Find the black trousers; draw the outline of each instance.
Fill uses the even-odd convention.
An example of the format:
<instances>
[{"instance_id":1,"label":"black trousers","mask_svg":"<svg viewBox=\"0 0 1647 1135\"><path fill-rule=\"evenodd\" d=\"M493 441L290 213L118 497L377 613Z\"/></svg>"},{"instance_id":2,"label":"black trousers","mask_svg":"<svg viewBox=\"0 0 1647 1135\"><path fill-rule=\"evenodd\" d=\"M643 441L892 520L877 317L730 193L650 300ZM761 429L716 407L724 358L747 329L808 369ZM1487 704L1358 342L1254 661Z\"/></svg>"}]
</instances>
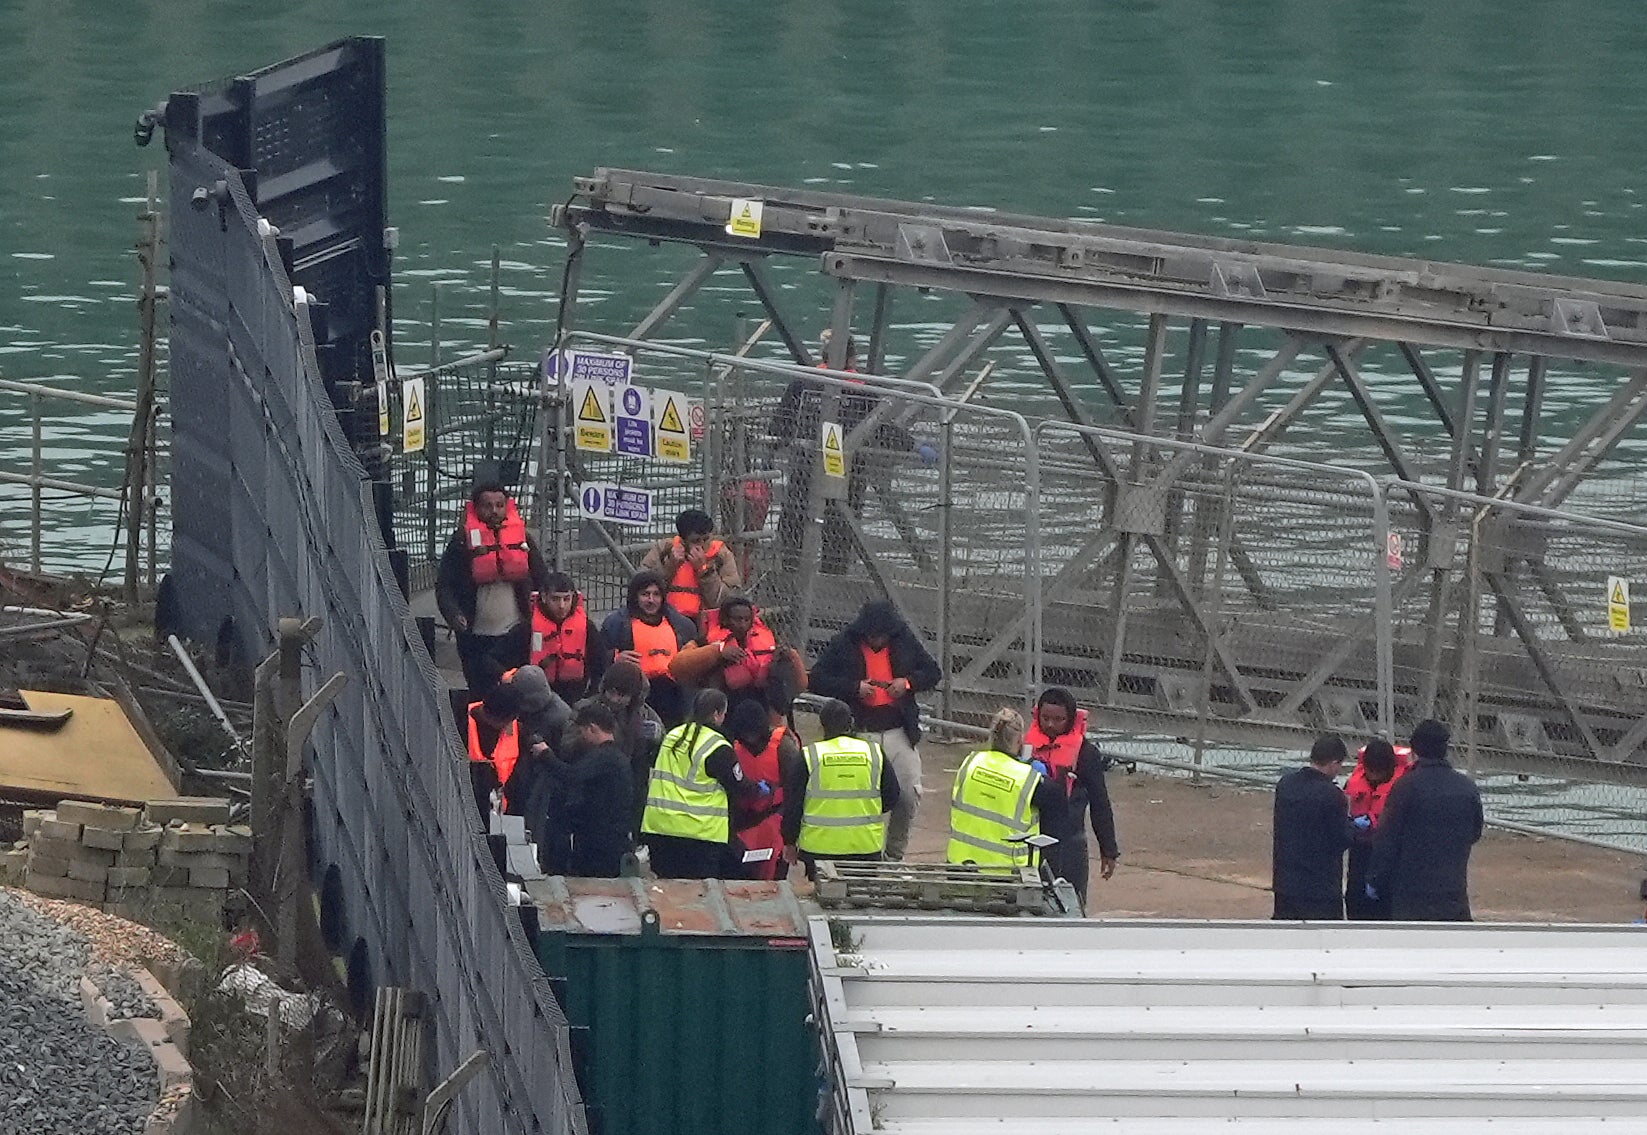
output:
<instances>
[{"instance_id":1,"label":"black trousers","mask_svg":"<svg viewBox=\"0 0 1647 1135\"><path fill-rule=\"evenodd\" d=\"M700 840L648 833L642 837L648 849L652 872L660 878L690 879L729 878L730 857L727 845Z\"/></svg>"},{"instance_id":2,"label":"black trousers","mask_svg":"<svg viewBox=\"0 0 1647 1135\"><path fill-rule=\"evenodd\" d=\"M1323 898L1286 896L1278 893L1275 897L1273 919L1278 920L1344 920L1344 911L1342 896L1338 895Z\"/></svg>"},{"instance_id":3,"label":"black trousers","mask_svg":"<svg viewBox=\"0 0 1647 1135\"><path fill-rule=\"evenodd\" d=\"M1043 852L1044 860L1055 876L1065 879L1075 889L1084 912L1087 900L1090 867L1088 843L1083 833L1060 841Z\"/></svg>"},{"instance_id":4,"label":"black trousers","mask_svg":"<svg viewBox=\"0 0 1647 1135\"><path fill-rule=\"evenodd\" d=\"M1347 917L1352 920L1391 920L1391 897L1385 893L1376 901L1368 898L1365 892L1367 868L1371 857L1371 847L1351 846L1348 857L1345 894L1345 905Z\"/></svg>"},{"instance_id":5,"label":"black trousers","mask_svg":"<svg viewBox=\"0 0 1647 1135\"><path fill-rule=\"evenodd\" d=\"M480 700L498 684L503 673L526 664L529 658L531 629L529 624L521 623L501 636L485 636L464 632L457 633L456 644L471 701Z\"/></svg>"}]
</instances>

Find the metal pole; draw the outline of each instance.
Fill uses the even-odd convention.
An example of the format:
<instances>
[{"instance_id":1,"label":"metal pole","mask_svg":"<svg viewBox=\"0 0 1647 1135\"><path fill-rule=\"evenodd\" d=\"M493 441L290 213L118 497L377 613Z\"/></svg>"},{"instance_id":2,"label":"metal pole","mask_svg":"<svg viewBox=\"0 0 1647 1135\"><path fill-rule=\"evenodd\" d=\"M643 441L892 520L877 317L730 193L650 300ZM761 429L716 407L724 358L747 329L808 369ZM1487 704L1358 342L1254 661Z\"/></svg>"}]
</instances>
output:
<instances>
[{"instance_id":1,"label":"metal pole","mask_svg":"<svg viewBox=\"0 0 1647 1135\"><path fill-rule=\"evenodd\" d=\"M941 686L940 691L941 712L945 718L952 718L953 680L953 654L950 632L951 610L953 587L952 470L954 412L946 412L941 416L938 518L939 562L939 600L936 629L940 651Z\"/></svg>"},{"instance_id":2,"label":"metal pole","mask_svg":"<svg viewBox=\"0 0 1647 1135\"><path fill-rule=\"evenodd\" d=\"M440 342L439 281L431 284L430 348L430 370L424 393L424 410L426 426L424 461L427 470L426 525L426 563L436 562L438 545L437 518L439 509L437 495L437 433L434 409L436 401L434 386L438 380L438 368L440 364Z\"/></svg>"},{"instance_id":3,"label":"metal pole","mask_svg":"<svg viewBox=\"0 0 1647 1135\"><path fill-rule=\"evenodd\" d=\"M485 420L483 430L484 453L488 462L497 460L494 417L496 410L497 363L489 364L485 398ZM495 351L499 345L500 269L500 250L495 244L492 250L490 296L488 326L488 351Z\"/></svg>"},{"instance_id":4,"label":"metal pole","mask_svg":"<svg viewBox=\"0 0 1647 1135\"><path fill-rule=\"evenodd\" d=\"M144 507L146 514L146 565L145 582L148 593L152 595L156 587L158 507L158 421L160 410L158 402L152 402L150 408L150 420L147 437L148 455L145 465L147 473L144 489Z\"/></svg>"},{"instance_id":5,"label":"metal pole","mask_svg":"<svg viewBox=\"0 0 1647 1135\"><path fill-rule=\"evenodd\" d=\"M42 570L41 530L42 526L42 479L43 475L42 458L42 431L40 414L39 395L32 393L28 396L31 419L31 529L30 542L32 570L38 575Z\"/></svg>"},{"instance_id":6,"label":"metal pole","mask_svg":"<svg viewBox=\"0 0 1647 1135\"><path fill-rule=\"evenodd\" d=\"M1192 779L1199 784L1206 745L1207 719L1210 713L1210 688L1217 637L1220 632L1221 611L1224 582L1233 535L1233 520L1236 464L1232 460L1226 468L1222 498L1220 503L1214 568L1198 699L1197 729L1192 761L1194 768Z\"/></svg>"},{"instance_id":7,"label":"metal pole","mask_svg":"<svg viewBox=\"0 0 1647 1135\"><path fill-rule=\"evenodd\" d=\"M124 590L128 602L137 602L139 554L147 505L145 491L149 481L148 461L151 435L151 406L154 400L155 370L156 278L159 247L158 171L150 170L147 181L147 200L139 249L139 260L142 272L139 300L140 330L136 404L128 444L125 484L127 524Z\"/></svg>"}]
</instances>

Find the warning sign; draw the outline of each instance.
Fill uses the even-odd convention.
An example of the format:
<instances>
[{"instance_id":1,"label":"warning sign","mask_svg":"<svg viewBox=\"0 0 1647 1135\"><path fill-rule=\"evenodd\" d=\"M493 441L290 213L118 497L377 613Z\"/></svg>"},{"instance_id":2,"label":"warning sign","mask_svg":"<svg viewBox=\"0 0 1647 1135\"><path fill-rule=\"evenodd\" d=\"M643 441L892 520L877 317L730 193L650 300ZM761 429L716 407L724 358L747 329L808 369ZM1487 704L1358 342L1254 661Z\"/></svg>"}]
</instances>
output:
<instances>
[{"instance_id":1,"label":"warning sign","mask_svg":"<svg viewBox=\"0 0 1647 1135\"><path fill-rule=\"evenodd\" d=\"M706 435L706 412L704 402L700 399L688 399L689 417L689 434L692 442L702 442Z\"/></svg>"},{"instance_id":2,"label":"warning sign","mask_svg":"<svg viewBox=\"0 0 1647 1135\"><path fill-rule=\"evenodd\" d=\"M609 389L601 381L585 378L574 382L572 404L575 408L575 448L581 452L610 453L613 448L612 414L608 403Z\"/></svg>"},{"instance_id":3,"label":"warning sign","mask_svg":"<svg viewBox=\"0 0 1647 1135\"><path fill-rule=\"evenodd\" d=\"M821 442L824 472L828 477L845 478L846 468L841 424L831 421L822 421L821 426Z\"/></svg>"},{"instance_id":4,"label":"warning sign","mask_svg":"<svg viewBox=\"0 0 1647 1135\"><path fill-rule=\"evenodd\" d=\"M651 393L646 387L622 386L617 388L615 404L616 414L616 444L618 453L638 457L652 457Z\"/></svg>"},{"instance_id":5,"label":"warning sign","mask_svg":"<svg viewBox=\"0 0 1647 1135\"><path fill-rule=\"evenodd\" d=\"M728 235L747 238L760 238L762 230L763 201L756 199L734 199L731 204L729 220L725 230Z\"/></svg>"},{"instance_id":6,"label":"warning sign","mask_svg":"<svg viewBox=\"0 0 1647 1135\"><path fill-rule=\"evenodd\" d=\"M1389 570L1394 571L1400 571L1404 564L1404 553L1403 537L1398 533L1392 532L1387 535L1386 550L1386 563Z\"/></svg>"},{"instance_id":7,"label":"warning sign","mask_svg":"<svg viewBox=\"0 0 1647 1135\"><path fill-rule=\"evenodd\" d=\"M1629 581L1621 577L1609 576L1607 583L1607 604L1609 628L1615 632L1628 632L1631 628Z\"/></svg>"},{"instance_id":8,"label":"warning sign","mask_svg":"<svg viewBox=\"0 0 1647 1135\"><path fill-rule=\"evenodd\" d=\"M655 389L652 393L652 402L656 455L659 459L679 463L689 463L691 459L691 447L688 433L686 399L679 393Z\"/></svg>"},{"instance_id":9,"label":"warning sign","mask_svg":"<svg viewBox=\"0 0 1647 1135\"><path fill-rule=\"evenodd\" d=\"M377 409L379 436L384 437L389 435L391 427L388 400L388 370L386 350L383 334L380 330L373 330L370 339L375 385L375 393Z\"/></svg>"},{"instance_id":10,"label":"warning sign","mask_svg":"<svg viewBox=\"0 0 1647 1135\"><path fill-rule=\"evenodd\" d=\"M412 378L405 381L402 389L403 407L403 453L423 452L425 445L425 386L423 378Z\"/></svg>"}]
</instances>

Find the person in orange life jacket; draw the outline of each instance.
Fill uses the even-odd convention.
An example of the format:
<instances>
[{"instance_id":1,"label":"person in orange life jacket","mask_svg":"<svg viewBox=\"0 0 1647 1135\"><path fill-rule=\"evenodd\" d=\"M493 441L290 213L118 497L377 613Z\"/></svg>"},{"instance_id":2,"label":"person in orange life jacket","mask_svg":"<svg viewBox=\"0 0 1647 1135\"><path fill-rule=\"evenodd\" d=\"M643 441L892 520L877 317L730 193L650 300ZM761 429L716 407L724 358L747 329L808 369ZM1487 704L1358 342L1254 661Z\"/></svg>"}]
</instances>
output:
<instances>
[{"instance_id":1,"label":"person in orange life jacket","mask_svg":"<svg viewBox=\"0 0 1647 1135\"><path fill-rule=\"evenodd\" d=\"M735 756L746 780L766 784L772 791L767 795L748 798L732 806L731 819L734 866L740 868L737 878L772 880L786 877L790 859L786 857L786 843L782 834L782 816L788 794L796 788L804 791L806 772L799 744L792 731L773 720L774 716L762 700L744 699L728 712L726 732L733 742Z\"/></svg>"},{"instance_id":2,"label":"person in orange life jacket","mask_svg":"<svg viewBox=\"0 0 1647 1135\"><path fill-rule=\"evenodd\" d=\"M597 688L610 659L610 654L597 627L589 617L583 597L569 576L561 572L549 572L543 588L536 594L532 614L529 662L543 668L551 688L570 707Z\"/></svg>"},{"instance_id":3,"label":"person in orange life jacket","mask_svg":"<svg viewBox=\"0 0 1647 1135\"><path fill-rule=\"evenodd\" d=\"M666 600L673 609L688 619L698 623L704 609L718 606L727 595L742 586L742 578L734 555L724 542L715 538L711 518L699 509L687 509L676 518L677 536L661 540L648 550L641 564L642 569L658 573L666 582Z\"/></svg>"},{"instance_id":4,"label":"person in orange life jacket","mask_svg":"<svg viewBox=\"0 0 1647 1135\"><path fill-rule=\"evenodd\" d=\"M1390 920L1389 897L1369 898L1365 892L1367 867L1370 860L1377 826L1390 790L1396 781L1410 767L1411 751L1405 746L1397 747L1380 737L1367 743L1360 751L1356 766L1345 787L1353 823L1359 828L1349 850L1345 889L1346 916L1353 920Z\"/></svg>"},{"instance_id":5,"label":"person in orange life jacket","mask_svg":"<svg viewBox=\"0 0 1647 1135\"><path fill-rule=\"evenodd\" d=\"M544 766L553 787L543 836L540 840L540 864L546 873L584 877L619 877L624 856L633 849L634 786L632 772L627 755L614 740L618 722L611 708L597 698L579 705L573 723L583 741L573 757L549 757Z\"/></svg>"},{"instance_id":6,"label":"person in orange life jacket","mask_svg":"<svg viewBox=\"0 0 1647 1135\"><path fill-rule=\"evenodd\" d=\"M721 690L699 690L694 699L684 746L689 753L708 735L715 743L700 764L704 774L725 790L729 821L734 809L743 808L772 791L772 786L746 779L731 747L720 733L725 720L727 701ZM727 843L645 831L641 837L647 847L651 869L658 878L738 878L742 866L733 862L729 822Z\"/></svg>"},{"instance_id":7,"label":"person in orange life jacket","mask_svg":"<svg viewBox=\"0 0 1647 1135\"><path fill-rule=\"evenodd\" d=\"M886 859L902 860L923 791L918 744L921 734L916 693L936 688L941 678L940 667L889 601L877 600L866 603L854 620L828 643L810 675L810 689L819 696L838 698L851 708L861 737L879 743L897 777L901 796L887 826Z\"/></svg>"},{"instance_id":8,"label":"person in orange life jacket","mask_svg":"<svg viewBox=\"0 0 1647 1135\"><path fill-rule=\"evenodd\" d=\"M798 859L804 866L808 879L815 879L816 856L798 849L805 813L806 796L810 785L810 775L803 755L799 761L798 777L793 780L785 780L781 831L786 855L792 862ZM837 699L830 698L823 701L818 710L821 741L828 741L851 735L854 727L853 711L847 704ZM890 761L883 761L879 790L882 815L895 812L902 797L900 781ZM886 857L883 852L856 854L835 854L826 858L842 860L878 861Z\"/></svg>"},{"instance_id":9,"label":"person in orange life jacket","mask_svg":"<svg viewBox=\"0 0 1647 1135\"><path fill-rule=\"evenodd\" d=\"M480 698L500 680L502 674L528 662L532 614L532 591L546 591L547 569L513 501L500 483L484 481L476 485L465 508L463 521L448 543L439 562L435 591L438 610L454 634L467 686L474 697Z\"/></svg>"},{"instance_id":10,"label":"person in orange life jacket","mask_svg":"<svg viewBox=\"0 0 1647 1135\"><path fill-rule=\"evenodd\" d=\"M1307 765L1284 775L1276 784L1273 809L1272 860L1273 919L1344 919L1343 890L1344 853L1352 843L1356 829L1349 815L1347 798L1335 781L1348 752L1341 738L1324 734L1313 744Z\"/></svg>"},{"instance_id":11,"label":"person in orange life jacket","mask_svg":"<svg viewBox=\"0 0 1647 1135\"><path fill-rule=\"evenodd\" d=\"M513 774L522 752L522 737L518 718L520 703L520 693L508 683L497 683L482 700L469 704L465 722L471 781L477 806L484 823L493 810L493 793L500 793ZM503 800L500 810L508 803Z\"/></svg>"},{"instance_id":12,"label":"person in orange life jacket","mask_svg":"<svg viewBox=\"0 0 1647 1135\"><path fill-rule=\"evenodd\" d=\"M768 430L774 448L791 454L783 507L777 523L782 570L792 574L799 569L806 526L812 518L812 479L819 458L826 389L836 389L811 379L801 378L788 383ZM873 482L882 494L890 493L890 467L884 455L891 453L915 453L926 466L937 463L938 449L890 421L881 421L854 450L849 470L846 505L856 517L862 515L868 487ZM827 574L845 574L852 546L851 529L837 502L826 502L822 537L820 570ZM837 419L845 438L881 405L882 397L866 389L841 392ZM837 370L857 372L858 364L855 339L847 336ZM834 332L826 328L820 340L820 366L829 367Z\"/></svg>"},{"instance_id":13,"label":"person in orange life jacket","mask_svg":"<svg viewBox=\"0 0 1647 1135\"><path fill-rule=\"evenodd\" d=\"M638 665L649 683L648 702L668 729L680 724L686 716L685 694L669 673L669 663L681 649L698 644L697 626L665 603L665 583L657 573L644 570L635 575L628 585L625 608L608 615L601 627L602 639L617 659L625 659Z\"/></svg>"},{"instance_id":14,"label":"person in orange life jacket","mask_svg":"<svg viewBox=\"0 0 1647 1135\"><path fill-rule=\"evenodd\" d=\"M778 646L775 636L747 598L736 596L724 600L718 609L707 612L705 620L706 644L720 646L718 679L726 692L733 712L745 701L753 701L765 709L767 683Z\"/></svg>"},{"instance_id":15,"label":"person in orange life jacket","mask_svg":"<svg viewBox=\"0 0 1647 1135\"><path fill-rule=\"evenodd\" d=\"M1085 908L1089 882L1089 856L1083 820L1088 814L1100 854L1100 878L1111 879L1119 856L1113 811L1104 776L1106 760L1096 746L1086 738L1087 712L1079 710L1069 690L1053 686L1042 693L1024 739L1023 757L1049 780L1066 791L1068 802L1063 830L1048 830L1043 819L1043 831L1061 841L1045 851L1045 860L1055 873L1071 883Z\"/></svg>"}]
</instances>

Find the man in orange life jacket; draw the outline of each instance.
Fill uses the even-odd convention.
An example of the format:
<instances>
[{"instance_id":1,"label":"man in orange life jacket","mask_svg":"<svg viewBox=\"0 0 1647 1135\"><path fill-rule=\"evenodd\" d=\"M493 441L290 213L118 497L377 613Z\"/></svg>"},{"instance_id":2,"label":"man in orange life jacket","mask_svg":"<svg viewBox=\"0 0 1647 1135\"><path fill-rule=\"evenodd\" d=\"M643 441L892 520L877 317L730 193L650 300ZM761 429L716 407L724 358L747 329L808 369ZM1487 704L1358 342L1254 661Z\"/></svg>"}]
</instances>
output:
<instances>
[{"instance_id":1,"label":"man in orange life jacket","mask_svg":"<svg viewBox=\"0 0 1647 1135\"><path fill-rule=\"evenodd\" d=\"M502 673L527 663L531 631L532 592L546 590L547 568L529 535L514 501L499 483L484 480L475 486L460 526L447 545L440 561L435 589L438 609L455 635L467 687L479 699L499 681Z\"/></svg>"},{"instance_id":2,"label":"man in orange life jacket","mask_svg":"<svg viewBox=\"0 0 1647 1135\"><path fill-rule=\"evenodd\" d=\"M1391 920L1390 904L1387 894L1375 900L1365 893L1367 868L1370 861L1378 823L1393 785L1412 766L1412 751L1406 746L1394 746L1386 739L1376 738L1361 748L1356 766L1343 790L1349 799L1351 817L1358 829L1349 850L1345 889L1346 916L1353 920Z\"/></svg>"},{"instance_id":3,"label":"man in orange life jacket","mask_svg":"<svg viewBox=\"0 0 1647 1135\"><path fill-rule=\"evenodd\" d=\"M1084 910L1088 898L1089 856L1082 817L1090 811L1091 828L1099 846L1101 879L1111 879L1119 856L1113 812L1104 777L1105 758L1086 736L1087 716L1067 689L1052 686L1042 693L1023 741L1023 757L1054 785L1066 789L1068 813L1061 830L1044 831L1061 841L1044 852L1045 862L1076 889Z\"/></svg>"},{"instance_id":4,"label":"man in orange life jacket","mask_svg":"<svg viewBox=\"0 0 1647 1135\"><path fill-rule=\"evenodd\" d=\"M507 785L522 754L523 738L519 722L520 694L509 682L495 684L483 699L470 703L465 719L470 774L476 802L483 820L492 812L491 794Z\"/></svg>"},{"instance_id":5,"label":"man in orange life jacket","mask_svg":"<svg viewBox=\"0 0 1647 1135\"><path fill-rule=\"evenodd\" d=\"M892 767L901 792L887 828L885 856L890 860L902 860L923 790L920 757L917 747L921 734L915 693L935 688L942 677L939 666L890 602L878 599L865 604L854 621L829 641L812 672L809 685L813 693L845 702L852 710L861 738L878 743Z\"/></svg>"},{"instance_id":6,"label":"man in orange life jacket","mask_svg":"<svg viewBox=\"0 0 1647 1135\"><path fill-rule=\"evenodd\" d=\"M628 586L625 608L608 615L601 628L602 639L617 659L625 659L638 665L650 685L647 700L662 721L665 729L672 729L684 721L687 709L683 692L669 673L670 663L681 650L698 642L697 625L665 604L665 581L655 572L643 570L633 577Z\"/></svg>"},{"instance_id":7,"label":"man in orange life jacket","mask_svg":"<svg viewBox=\"0 0 1647 1135\"><path fill-rule=\"evenodd\" d=\"M725 600L718 609L706 612L705 626L707 645L721 645L719 676L731 706L729 720L735 717L738 705L751 700L764 710L768 705L767 690L773 662L779 650L776 637L746 597L734 596Z\"/></svg>"},{"instance_id":8,"label":"man in orange life jacket","mask_svg":"<svg viewBox=\"0 0 1647 1135\"><path fill-rule=\"evenodd\" d=\"M778 523L779 548L784 572L798 571L806 525L812 518L811 486L821 444L825 384L804 378L791 381L783 394L768 432L776 449L791 453L783 506ZM846 504L854 516L861 516L872 477L882 492L891 491L885 454L916 453L927 466L937 462L938 450L891 421L883 421L855 448L849 471ZM845 574L852 546L851 529L837 502L828 503L823 518L820 570L827 574ZM841 392L837 417L845 435L849 435L881 405L881 397L866 389ZM858 369L855 340L849 334L840 353L838 370L855 373ZM820 366L828 368L832 359L833 332L827 328L820 338Z\"/></svg>"},{"instance_id":9,"label":"man in orange life jacket","mask_svg":"<svg viewBox=\"0 0 1647 1135\"><path fill-rule=\"evenodd\" d=\"M687 509L676 518L677 537L663 539L649 549L642 561L642 569L658 573L666 582L666 600L671 608L689 620L701 623L702 613L719 605L724 598L742 586L742 578L734 555L724 542L714 537L712 519L700 509Z\"/></svg>"},{"instance_id":10,"label":"man in orange life jacket","mask_svg":"<svg viewBox=\"0 0 1647 1135\"><path fill-rule=\"evenodd\" d=\"M798 740L760 700L745 698L727 715L726 731L734 743L734 754L746 780L771 786L771 795L749 797L733 802L731 817L734 867L741 867L741 878L772 880L786 877L789 864L781 825L786 794L796 790L804 792L806 775Z\"/></svg>"},{"instance_id":11,"label":"man in orange life jacket","mask_svg":"<svg viewBox=\"0 0 1647 1135\"><path fill-rule=\"evenodd\" d=\"M571 707L597 689L611 655L601 637L599 629L589 618L584 599L569 576L560 572L549 572L542 590L536 594L532 612L529 662L543 669L553 692Z\"/></svg>"}]
</instances>

